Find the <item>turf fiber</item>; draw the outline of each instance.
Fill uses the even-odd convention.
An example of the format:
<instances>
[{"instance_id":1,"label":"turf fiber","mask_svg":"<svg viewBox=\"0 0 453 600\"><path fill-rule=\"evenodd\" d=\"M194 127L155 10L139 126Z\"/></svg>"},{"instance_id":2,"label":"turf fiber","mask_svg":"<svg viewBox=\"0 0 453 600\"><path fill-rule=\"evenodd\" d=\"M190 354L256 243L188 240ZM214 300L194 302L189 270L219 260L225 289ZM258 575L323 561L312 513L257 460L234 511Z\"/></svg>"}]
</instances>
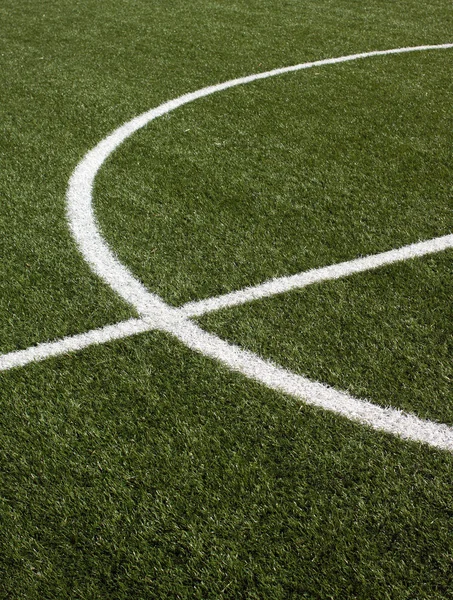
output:
<instances>
[{"instance_id":1,"label":"turf fiber","mask_svg":"<svg viewBox=\"0 0 453 600\"><path fill-rule=\"evenodd\" d=\"M195 353L163 333L153 332L0 373L0 475L0 599L298 598L317 599L453 599L453 458L448 453L372 430L267 389ZM95 207L101 230L122 261L151 289L175 306L287 275L452 232L453 50L374 58L286 75L223 92L179 109L136 134L112 155L95 180ZM65 216L65 194L70 174L86 152L123 122L171 98L227 79L307 61L379 49L453 42L453 8L443 1L323 0L172 0L45 1L2 0L0 48L0 354L137 316L88 268L70 235ZM452 250L200 317L201 326L290 369L385 406L407 409L421 417L453 424L452 313Z\"/></svg>"}]
</instances>

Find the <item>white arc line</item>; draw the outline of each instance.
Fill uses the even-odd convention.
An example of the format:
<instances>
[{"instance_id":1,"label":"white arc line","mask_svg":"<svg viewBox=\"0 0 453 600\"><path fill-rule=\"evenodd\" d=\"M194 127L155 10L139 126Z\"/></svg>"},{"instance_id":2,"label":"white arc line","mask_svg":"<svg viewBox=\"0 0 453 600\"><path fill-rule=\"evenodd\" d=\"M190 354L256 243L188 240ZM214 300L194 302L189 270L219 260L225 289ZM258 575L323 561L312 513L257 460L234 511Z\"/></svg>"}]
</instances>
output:
<instances>
[{"instance_id":1,"label":"white arc line","mask_svg":"<svg viewBox=\"0 0 453 600\"><path fill-rule=\"evenodd\" d=\"M157 328L171 333L190 347L216 359L233 369L278 390L282 390L315 405L324 407L376 428L442 447L453 449L453 428L421 420L414 416L405 416L413 425L401 427L401 412L390 409L383 409L345 395L274 366L251 354L241 350L206 332L188 320L183 310L175 309L165 304L156 294L152 294L120 263L99 234L93 210L92 197L93 184L97 172L108 156L129 136L156 118L190 102L217 92L265 78L313 67L340 63L369 57L415 51L452 48L453 43L434 46L422 46L365 53L307 63L232 80L187 94L168 102L137 117L119 128L106 138L85 156L72 175L67 193L69 225L83 255L93 269L98 274L122 297L133 305L145 321ZM327 269L332 278L367 266L372 268L398 259L398 255L384 254L364 261L359 260L340 269L333 267ZM447 247L451 244L451 237L425 243L425 252L431 245ZM408 251L410 256L416 252L413 245ZM423 433L427 427L431 433L427 436ZM287 281L283 286L292 284Z\"/></svg>"},{"instance_id":2,"label":"white arc line","mask_svg":"<svg viewBox=\"0 0 453 600\"><path fill-rule=\"evenodd\" d=\"M318 66L336 64L371 57L421 51L453 48L453 43L437 45L429 45L363 53L300 64L232 80L187 94L163 104L127 122L103 140L84 157L75 170L70 180L67 195L67 210L69 226L82 254L94 271L139 312L141 319L135 319L29 349L0 356L0 370L8 369L69 351L154 329L171 333L190 348L219 361L230 368L273 389L284 392L309 404L329 410L371 427L403 438L426 443L438 448L453 451L453 429L447 425L420 419L414 415L390 408L385 409L290 372L203 330L188 318L212 311L280 293L322 281L334 279L453 247L453 234L414 244L398 249L270 281L263 284L214 298L186 304L178 309L168 305L155 294L149 292L115 256L99 233L92 205L92 193L95 176L106 159L124 140L156 118L192 101L229 88L278 75Z\"/></svg>"},{"instance_id":3,"label":"white arc line","mask_svg":"<svg viewBox=\"0 0 453 600\"><path fill-rule=\"evenodd\" d=\"M441 449L453 451L453 428L443 424L421 419L411 414L391 408L383 408L365 400L358 399L320 383L288 371L252 353L227 342L218 337L207 332L191 321L187 321L180 326L166 329L190 348L219 361L234 371L236 371L277 391L286 393L310 405L328 410L378 430L396 435L404 439L422 442Z\"/></svg>"}]
</instances>

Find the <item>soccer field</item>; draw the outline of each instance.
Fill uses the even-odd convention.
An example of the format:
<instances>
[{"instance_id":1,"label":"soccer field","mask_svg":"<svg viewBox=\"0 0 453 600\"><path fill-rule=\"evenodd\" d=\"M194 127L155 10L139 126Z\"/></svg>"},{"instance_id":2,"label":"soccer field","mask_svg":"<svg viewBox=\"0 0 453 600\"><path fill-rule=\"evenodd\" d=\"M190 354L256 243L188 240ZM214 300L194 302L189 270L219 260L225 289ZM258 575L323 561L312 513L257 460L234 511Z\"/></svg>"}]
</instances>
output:
<instances>
[{"instance_id":1,"label":"soccer field","mask_svg":"<svg viewBox=\"0 0 453 600\"><path fill-rule=\"evenodd\" d=\"M253 599L453 599L453 7L444 2L323 0L205 0L160 2L156 0L54 1L2 0L0 48L0 320L1 484L0 599L54 599L242 598Z\"/></svg>"}]
</instances>

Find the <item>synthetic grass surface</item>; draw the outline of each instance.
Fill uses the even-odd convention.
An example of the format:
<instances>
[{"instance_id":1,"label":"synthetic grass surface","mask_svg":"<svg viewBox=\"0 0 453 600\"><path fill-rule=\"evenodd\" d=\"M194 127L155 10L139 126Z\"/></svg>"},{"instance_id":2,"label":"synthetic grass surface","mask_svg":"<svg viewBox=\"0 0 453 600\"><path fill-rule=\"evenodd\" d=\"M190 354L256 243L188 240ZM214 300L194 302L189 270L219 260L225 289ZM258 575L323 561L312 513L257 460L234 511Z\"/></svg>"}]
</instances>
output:
<instances>
[{"instance_id":1,"label":"synthetic grass surface","mask_svg":"<svg viewBox=\"0 0 453 600\"><path fill-rule=\"evenodd\" d=\"M147 334L0 375L1 427L1 596L7 598L452 598L452 456L384 435L296 403L229 372L161 334ZM291 75L238 89L187 106L136 135L113 155L96 182L95 201L101 226L115 250L146 284L174 304L260 282L264 279L451 232L451 51L382 58ZM377 49L452 41L453 8L443 2L264 1L85 2L3 0L0 6L0 131L0 350L5 352L128 318L134 313L91 273L70 238L65 219L65 192L70 174L85 153L122 122L172 97L230 78L306 61ZM204 324L280 363L379 402L412 409L419 414L451 423L451 252L212 315Z\"/></svg>"},{"instance_id":2,"label":"synthetic grass surface","mask_svg":"<svg viewBox=\"0 0 453 600\"><path fill-rule=\"evenodd\" d=\"M3 410L2 446L5 450L2 482L3 544L3 587L6 597L83 598L290 598L451 598L452 456L375 432L324 412L300 406L217 366L162 335L150 334L10 373L9 401Z\"/></svg>"},{"instance_id":3,"label":"synthetic grass surface","mask_svg":"<svg viewBox=\"0 0 453 600\"><path fill-rule=\"evenodd\" d=\"M453 338L453 315L451 301L453 294L452 251L387 267L377 271L345 278L340 281L321 283L299 291L205 316L200 320L203 327L291 370L350 392L354 397L366 398L378 404L400 408L425 418L452 424Z\"/></svg>"},{"instance_id":4,"label":"synthetic grass surface","mask_svg":"<svg viewBox=\"0 0 453 600\"><path fill-rule=\"evenodd\" d=\"M113 313L124 316L117 301L105 292L97 279L90 274L69 238L64 219L64 194L70 172L86 151L122 122L167 99L217 81L298 62L368 50L447 41L453 29L453 11L443 2L430 2L422 6L412 0L390 6L382 2L289 2L283 6L278 2L173 2L171 7L154 2L109 1L106 6L93 2L32 2L4 0L0 8L2 31L0 42L2 78L1 96L2 160L1 196L9 199L1 205L1 297L2 331L0 342L3 351L25 347L29 344L77 332L78 326L90 327L113 321ZM64 289L72 281L77 281L70 304Z\"/></svg>"}]
</instances>

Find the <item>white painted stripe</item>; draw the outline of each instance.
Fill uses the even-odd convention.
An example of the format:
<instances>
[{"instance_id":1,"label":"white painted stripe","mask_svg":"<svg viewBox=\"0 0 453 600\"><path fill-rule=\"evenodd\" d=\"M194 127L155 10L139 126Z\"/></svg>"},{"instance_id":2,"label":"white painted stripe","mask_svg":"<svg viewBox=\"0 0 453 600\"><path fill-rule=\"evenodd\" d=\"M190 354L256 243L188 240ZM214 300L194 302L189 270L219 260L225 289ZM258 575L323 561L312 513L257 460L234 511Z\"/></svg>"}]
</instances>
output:
<instances>
[{"instance_id":1,"label":"white painted stripe","mask_svg":"<svg viewBox=\"0 0 453 600\"><path fill-rule=\"evenodd\" d=\"M95 175L105 159L130 135L154 119L192 101L229 88L265 78L312 67L340 63L368 57L426 50L453 48L453 43L434 46L422 46L358 54L297 65L233 80L188 94L166 103L134 119L121 127L95 147L81 162L72 176L68 190L68 217L71 229L82 253L94 270L115 290L138 310L140 315L155 327L172 333L189 346L275 389L283 390L314 405L323 407L370 425L375 428L448 449L452 449L451 442L452 430L443 425L420 421L417 417L406 415L402 420L401 412L390 408L383 417L382 409L371 404L345 395L316 383L311 382L269 364L258 357L237 349L216 337L202 331L199 327L183 318L184 311L179 312L167 305L154 294L149 293L116 258L99 234L92 206L92 191ZM343 264L325 268L322 277L336 278L366 268L375 268L381 264L402 260L402 255L407 251L412 255L435 244L451 243L449 236L445 239L427 242L417 248L401 249L393 254L384 253L376 258L358 259L347 267ZM281 289L278 284L269 282L260 289L269 291ZM217 306L221 303L218 298L210 307Z\"/></svg>"},{"instance_id":2,"label":"white painted stripe","mask_svg":"<svg viewBox=\"0 0 453 600\"><path fill-rule=\"evenodd\" d=\"M409 245L393 250L324 267L311 270L291 276L276 278L259 285L250 287L223 295L199 301L190 302L181 307L181 313L187 317L194 317L222 309L231 307L278 294L305 287L312 284L336 279L374 269L397 262L415 258L438 252L453 247L453 234L452 234Z\"/></svg>"},{"instance_id":3,"label":"white painted stripe","mask_svg":"<svg viewBox=\"0 0 453 600\"><path fill-rule=\"evenodd\" d=\"M26 349L4 354L0 356L0 371L6 371L18 367L24 366L32 362L39 362L60 355L84 349L92 345L102 344L110 341L123 338L147 331L152 329L151 325L140 319L130 319L130 320L107 326L84 333L66 337L56 341L43 343L30 347Z\"/></svg>"},{"instance_id":4,"label":"white painted stripe","mask_svg":"<svg viewBox=\"0 0 453 600\"><path fill-rule=\"evenodd\" d=\"M175 316L187 318L198 317L208 313L297 289L328 280L337 279L397 262L438 252L453 247L453 234L410 245L394 250L304 272L293 276L277 278L257 286L245 288L228 294L186 304L175 310ZM53 342L42 343L22 350L0 355L0 372L27 365L32 362L39 362L51 357L84 349L90 346L127 337L154 329L152 318L149 322L142 319L132 319L74 336L69 336Z\"/></svg>"},{"instance_id":5,"label":"white painted stripe","mask_svg":"<svg viewBox=\"0 0 453 600\"><path fill-rule=\"evenodd\" d=\"M453 451L453 428L446 425L418 418L414 415L390 408L383 408L364 400L360 400L322 384L290 372L245 350L231 344L201 329L198 325L190 321L178 326L165 328L190 348L219 361L231 369L274 390L288 394L310 405L334 412L354 421L408 440L423 442L441 449Z\"/></svg>"},{"instance_id":6,"label":"white painted stripe","mask_svg":"<svg viewBox=\"0 0 453 600\"><path fill-rule=\"evenodd\" d=\"M82 254L94 271L122 297L136 308L140 314L157 322L168 313L169 307L156 295L149 292L130 272L124 265L120 264L99 233L92 205L92 190L96 174L104 162L119 145L137 131L155 119L193 101L230 88L275 76L311 68L337 64L373 57L421 51L436 50L453 48L453 43L437 45L427 45L361 53L300 64L234 79L180 96L142 114L124 124L104 139L86 155L76 168L70 180L67 195L67 210L69 226Z\"/></svg>"}]
</instances>

